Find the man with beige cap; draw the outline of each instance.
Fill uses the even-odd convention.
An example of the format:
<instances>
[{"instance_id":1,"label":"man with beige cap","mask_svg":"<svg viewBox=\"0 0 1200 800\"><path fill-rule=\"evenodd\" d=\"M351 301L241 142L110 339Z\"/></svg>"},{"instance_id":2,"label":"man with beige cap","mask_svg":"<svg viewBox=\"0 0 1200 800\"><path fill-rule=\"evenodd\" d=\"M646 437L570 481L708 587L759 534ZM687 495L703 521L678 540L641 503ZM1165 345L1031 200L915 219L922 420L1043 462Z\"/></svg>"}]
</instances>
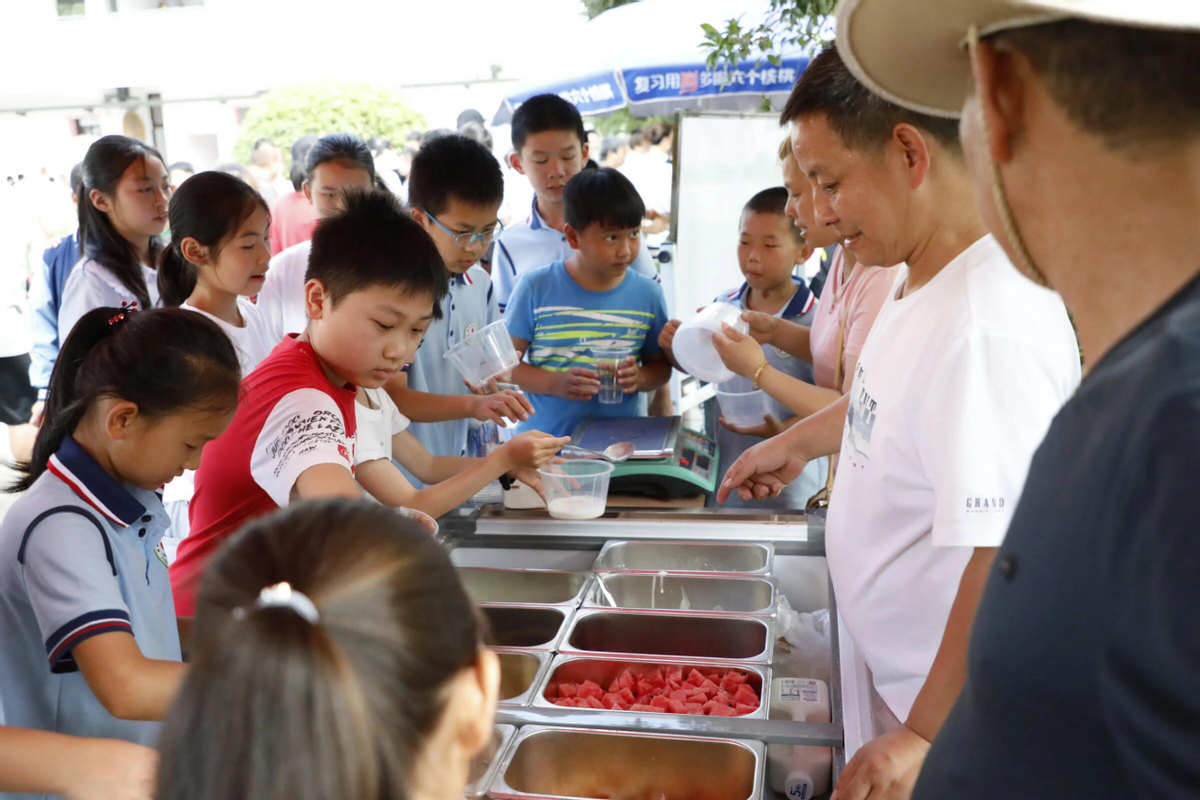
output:
<instances>
[{"instance_id":1,"label":"man with beige cap","mask_svg":"<svg viewBox=\"0 0 1200 800\"><path fill-rule=\"evenodd\" d=\"M1200 5L1192 0L843 0L838 9L838 47L851 71L879 96L921 113L961 118L961 135L983 217L1023 275L1060 292L1077 326L1089 371L1074 398L1058 414L1033 460L1026 484L974 618L963 689L925 759L914 798L997 798L1196 797L1200 792L1200 558L1200 216ZM842 776L837 800L907 796L882 759Z\"/></svg>"}]
</instances>

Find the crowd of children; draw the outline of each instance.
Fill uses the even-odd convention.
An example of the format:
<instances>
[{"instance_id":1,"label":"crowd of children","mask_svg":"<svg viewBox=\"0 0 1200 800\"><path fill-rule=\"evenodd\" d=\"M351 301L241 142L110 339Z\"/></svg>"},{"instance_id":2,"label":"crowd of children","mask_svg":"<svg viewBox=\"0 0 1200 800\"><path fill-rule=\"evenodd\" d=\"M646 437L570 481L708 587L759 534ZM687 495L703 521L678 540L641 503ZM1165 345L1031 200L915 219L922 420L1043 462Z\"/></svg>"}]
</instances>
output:
<instances>
[{"instance_id":1,"label":"crowd of children","mask_svg":"<svg viewBox=\"0 0 1200 800\"><path fill-rule=\"evenodd\" d=\"M499 667L449 561L427 529L387 507L443 515L503 475L540 489L536 469L553 461L583 418L647 414L646 395L666 386L672 373L673 322L644 243L645 204L629 178L612 168L586 168L588 145L580 115L568 102L550 94L528 100L514 115L512 167L528 178L536 195L528 220L505 229L498 219L505 185L501 167L483 144L451 134L427 141L411 163L405 207L379 184L370 150L356 135L332 134L313 142L296 173L318 221L310 238L272 255L271 207L250 185L221 171L196 173L173 192L166 164L155 150L127 137L106 136L89 148L78 185L78 263L65 279L56 322L61 351L49 354L40 427L13 491L22 493L0 524L0 665L0 790L71 797L148 796L173 798L377 796L380 784L404 787L395 797L451 796L465 783L468 760L489 738ZM818 301L795 271L813 252L800 229L817 226L791 209L787 188L763 190L746 204L738 234L743 286L717 295L746 309L753 336L721 338L723 358L778 399L760 428L723 427L726 461L803 413L789 398L792 382L813 382L813 350L786 346L782 325L806 332ZM522 358L506 385L467 386L442 357L456 342L503 318ZM615 370L621 398L601 403L597 349L626 347ZM472 427L516 423L516 434L481 457L471 457ZM821 464L780 503L798 507L825 480ZM44 769L51 750L79 753L82 771ZM279 771L274 753L304 752L295 769ZM491 275L478 264L494 243ZM756 341L779 343L765 356ZM155 774L154 745L164 756Z\"/></svg>"}]
</instances>

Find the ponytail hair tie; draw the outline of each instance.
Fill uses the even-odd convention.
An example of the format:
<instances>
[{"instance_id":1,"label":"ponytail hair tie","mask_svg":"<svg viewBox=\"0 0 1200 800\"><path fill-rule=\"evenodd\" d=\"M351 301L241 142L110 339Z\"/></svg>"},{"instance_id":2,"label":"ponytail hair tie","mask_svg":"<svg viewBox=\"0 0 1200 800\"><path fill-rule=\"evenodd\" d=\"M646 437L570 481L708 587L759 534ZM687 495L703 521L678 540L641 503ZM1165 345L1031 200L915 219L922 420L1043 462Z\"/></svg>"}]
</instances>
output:
<instances>
[{"instance_id":1,"label":"ponytail hair tie","mask_svg":"<svg viewBox=\"0 0 1200 800\"><path fill-rule=\"evenodd\" d=\"M126 320L127 316L138 311L137 304L137 300L130 302L122 302L119 313L109 319L108 324L113 327Z\"/></svg>"},{"instance_id":2,"label":"ponytail hair tie","mask_svg":"<svg viewBox=\"0 0 1200 800\"><path fill-rule=\"evenodd\" d=\"M277 584L263 588L254 604L256 608L285 608L289 609L313 625L320 624L320 615L314 603L303 593L293 589L288 582L282 582ZM234 610L234 618L241 619L245 616L245 611L242 607Z\"/></svg>"}]
</instances>

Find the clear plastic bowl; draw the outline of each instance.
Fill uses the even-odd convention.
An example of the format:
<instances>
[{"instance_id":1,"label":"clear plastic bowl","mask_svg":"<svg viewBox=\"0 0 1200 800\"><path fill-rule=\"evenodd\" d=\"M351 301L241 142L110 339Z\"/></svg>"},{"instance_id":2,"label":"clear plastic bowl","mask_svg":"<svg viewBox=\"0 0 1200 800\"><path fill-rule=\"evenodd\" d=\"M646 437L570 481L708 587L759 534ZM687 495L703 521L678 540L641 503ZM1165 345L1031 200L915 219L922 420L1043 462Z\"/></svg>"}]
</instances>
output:
<instances>
[{"instance_id":1,"label":"clear plastic bowl","mask_svg":"<svg viewBox=\"0 0 1200 800\"><path fill-rule=\"evenodd\" d=\"M727 392L718 387L716 393L721 413L728 423L741 427L753 427L763 424L764 416L771 411L770 397L762 390L737 391Z\"/></svg>"},{"instance_id":2,"label":"clear plastic bowl","mask_svg":"<svg viewBox=\"0 0 1200 800\"><path fill-rule=\"evenodd\" d=\"M447 351L443 357L449 360L466 381L473 386L479 386L513 369L520 361L504 320L498 320L471 334L467 335Z\"/></svg>"},{"instance_id":3,"label":"clear plastic bowl","mask_svg":"<svg viewBox=\"0 0 1200 800\"><path fill-rule=\"evenodd\" d=\"M545 466L539 469L550 517L566 520L582 520L596 518L604 514L610 480L615 465L603 460L578 459Z\"/></svg>"},{"instance_id":4,"label":"clear plastic bowl","mask_svg":"<svg viewBox=\"0 0 1200 800\"><path fill-rule=\"evenodd\" d=\"M722 331L722 323L726 324L744 334L749 332L749 324L741 318L741 309L729 303L720 302L709 305L700 311L697 316L681 325L675 334L672 350L679 365L688 373L706 382L722 383L737 377L723 363L713 343L713 335Z\"/></svg>"}]
</instances>

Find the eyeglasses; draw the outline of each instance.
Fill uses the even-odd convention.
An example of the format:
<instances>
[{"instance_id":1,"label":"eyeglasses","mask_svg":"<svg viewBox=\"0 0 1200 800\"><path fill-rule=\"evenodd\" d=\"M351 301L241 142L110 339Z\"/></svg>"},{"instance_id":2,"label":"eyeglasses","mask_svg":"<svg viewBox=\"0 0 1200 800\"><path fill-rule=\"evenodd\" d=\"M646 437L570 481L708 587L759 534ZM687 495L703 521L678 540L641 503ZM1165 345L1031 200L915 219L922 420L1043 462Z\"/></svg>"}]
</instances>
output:
<instances>
[{"instance_id":1,"label":"eyeglasses","mask_svg":"<svg viewBox=\"0 0 1200 800\"><path fill-rule=\"evenodd\" d=\"M500 234L505 227L498 220L494 228L480 232L472 232L456 233L450 230L425 209L419 208L435 225L452 238L456 246L460 248L466 248L481 243L485 245L490 244L494 238Z\"/></svg>"}]
</instances>

